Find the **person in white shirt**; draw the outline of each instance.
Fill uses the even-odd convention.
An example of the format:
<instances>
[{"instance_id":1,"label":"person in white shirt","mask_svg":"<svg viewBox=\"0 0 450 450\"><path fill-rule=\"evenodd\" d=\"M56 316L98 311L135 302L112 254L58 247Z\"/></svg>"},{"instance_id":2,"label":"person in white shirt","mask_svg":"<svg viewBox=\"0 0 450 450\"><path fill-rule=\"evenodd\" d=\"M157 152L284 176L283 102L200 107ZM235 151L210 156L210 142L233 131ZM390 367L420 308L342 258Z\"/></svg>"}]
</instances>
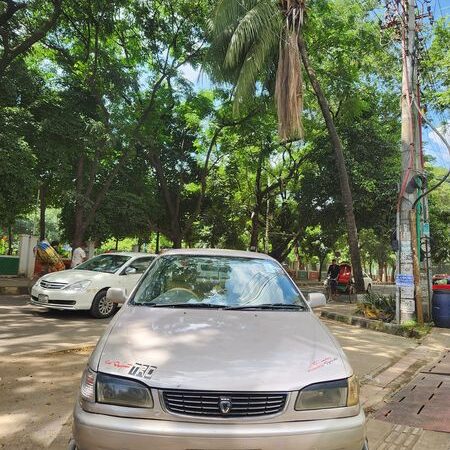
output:
<instances>
[{"instance_id":1,"label":"person in white shirt","mask_svg":"<svg viewBox=\"0 0 450 450\"><path fill-rule=\"evenodd\" d=\"M75 268L86 260L86 254L84 249L83 248L83 244L80 245L73 250L72 255L71 268Z\"/></svg>"}]
</instances>

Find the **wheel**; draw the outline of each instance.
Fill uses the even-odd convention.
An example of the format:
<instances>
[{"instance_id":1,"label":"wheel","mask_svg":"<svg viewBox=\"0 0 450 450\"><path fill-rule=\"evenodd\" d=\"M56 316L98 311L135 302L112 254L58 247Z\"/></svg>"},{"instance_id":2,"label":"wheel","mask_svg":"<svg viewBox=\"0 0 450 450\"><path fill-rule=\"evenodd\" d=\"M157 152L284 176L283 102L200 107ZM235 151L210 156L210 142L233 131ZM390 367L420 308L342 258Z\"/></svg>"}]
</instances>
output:
<instances>
[{"instance_id":1,"label":"wheel","mask_svg":"<svg viewBox=\"0 0 450 450\"><path fill-rule=\"evenodd\" d=\"M73 438L72 437L69 441L68 445L67 450L77 450L77 447L75 442Z\"/></svg>"},{"instance_id":2,"label":"wheel","mask_svg":"<svg viewBox=\"0 0 450 450\"><path fill-rule=\"evenodd\" d=\"M372 287L371 284L368 284L366 292L368 293L371 292Z\"/></svg>"},{"instance_id":3,"label":"wheel","mask_svg":"<svg viewBox=\"0 0 450 450\"><path fill-rule=\"evenodd\" d=\"M113 315L117 311L118 306L111 301L107 300L106 297L107 289L104 289L96 294L91 307L90 312L93 317L98 318L107 318Z\"/></svg>"},{"instance_id":4,"label":"wheel","mask_svg":"<svg viewBox=\"0 0 450 450\"><path fill-rule=\"evenodd\" d=\"M363 450L369 450L368 441L366 440L364 445L362 449Z\"/></svg>"}]
</instances>

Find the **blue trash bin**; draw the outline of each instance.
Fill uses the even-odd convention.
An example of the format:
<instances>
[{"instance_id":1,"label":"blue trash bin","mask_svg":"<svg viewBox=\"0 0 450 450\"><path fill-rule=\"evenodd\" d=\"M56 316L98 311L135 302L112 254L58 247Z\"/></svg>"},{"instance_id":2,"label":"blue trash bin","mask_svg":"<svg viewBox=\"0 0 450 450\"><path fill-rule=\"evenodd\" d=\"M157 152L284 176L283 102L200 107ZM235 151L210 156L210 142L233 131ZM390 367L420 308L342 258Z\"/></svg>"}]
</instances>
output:
<instances>
[{"instance_id":1,"label":"blue trash bin","mask_svg":"<svg viewBox=\"0 0 450 450\"><path fill-rule=\"evenodd\" d=\"M435 289L433 290L432 305L432 313L434 322L437 327L446 328L450 328L450 289L443 290Z\"/></svg>"}]
</instances>

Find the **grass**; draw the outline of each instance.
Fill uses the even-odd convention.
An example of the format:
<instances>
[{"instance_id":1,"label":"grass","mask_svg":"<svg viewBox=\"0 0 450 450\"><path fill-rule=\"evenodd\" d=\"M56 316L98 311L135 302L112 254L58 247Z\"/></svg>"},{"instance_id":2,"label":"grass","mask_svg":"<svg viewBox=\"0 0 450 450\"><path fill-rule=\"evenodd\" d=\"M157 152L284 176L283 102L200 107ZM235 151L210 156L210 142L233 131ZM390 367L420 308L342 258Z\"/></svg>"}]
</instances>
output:
<instances>
[{"instance_id":1,"label":"grass","mask_svg":"<svg viewBox=\"0 0 450 450\"><path fill-rule=\"evenodd\" d=\"M400 326L403 331L406 331L404 332L413 337L421 338L425 336L430 332L432 327L430 323L425 323L422 325L418 324L415 320L404 321Z\"/></svg>"}]
</instances>

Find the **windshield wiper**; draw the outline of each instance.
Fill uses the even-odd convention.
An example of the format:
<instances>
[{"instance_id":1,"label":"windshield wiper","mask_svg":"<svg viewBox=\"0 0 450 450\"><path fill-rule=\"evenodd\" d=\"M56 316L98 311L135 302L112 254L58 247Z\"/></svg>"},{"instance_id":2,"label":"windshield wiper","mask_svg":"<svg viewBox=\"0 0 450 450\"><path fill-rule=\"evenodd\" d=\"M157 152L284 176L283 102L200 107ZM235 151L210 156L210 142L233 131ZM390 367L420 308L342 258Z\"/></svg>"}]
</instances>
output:
<instances>
[{"instance_id":1,"label":"windshield wiper","mask_svg":"<svg viewBox=\"0 0 450 450\"><path fill-rule=\"evenodd\" d=\"M169 304L161 303L141 303L137 305L140 305L152 307L156 307L179 308L197 308L218 309L225 308L225 305L206 303L167 303Z\"/></svg>"},{"instance_id":2,"label":"windshield wiper","mask_svg":"<svg viewBox=\"0 0 450 450\"><path fill-rule=\"evenodd\" d=\"M227 307L224 309L231 310L257 309L268 310L299 310L303 311L307 309L304 306L296 304L269 303L267 304L247 304Z\"/></svg>"}]
</instances>

